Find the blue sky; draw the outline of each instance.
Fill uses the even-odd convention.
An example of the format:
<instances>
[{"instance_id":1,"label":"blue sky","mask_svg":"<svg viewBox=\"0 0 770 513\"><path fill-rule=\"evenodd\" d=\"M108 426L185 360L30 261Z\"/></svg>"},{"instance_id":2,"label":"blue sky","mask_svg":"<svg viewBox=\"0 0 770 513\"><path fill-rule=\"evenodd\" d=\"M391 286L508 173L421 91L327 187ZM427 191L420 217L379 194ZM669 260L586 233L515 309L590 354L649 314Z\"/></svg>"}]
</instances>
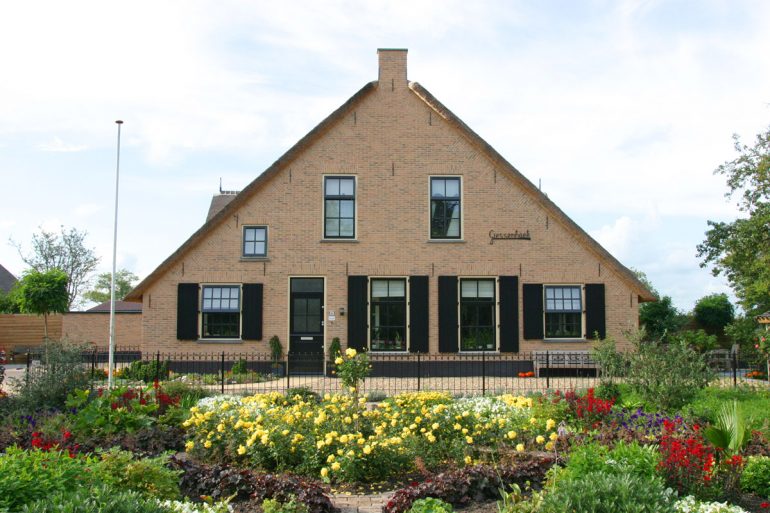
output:
<instances>
[{"instance_id":1,"label":"blue sky","mask_svg":"<svg viewBox=\"0 0 770 513\"><path fill-rule=\"evenodd\" d=\"M694 248L703 238L707 219L731 220L738 214L733 202L724 198L724 178L712 174L717 165L734 157L732 133L749 142L770 124L770 30L770 1L425 1L357 2L353 1L261 2L231 1L41 2L3 2L0 18L0 263L18 276L25 268L8 238L27 244L38 228L56 229L61 225L88 231L88 241L102 258L100 271L110 270L111 258L117 119L123 119L118 265L145 277L201 225L221 176L225 189L242 189L315 125L377 74L377 47L409 48L409 79L420 82L503 155L624 264L645 271L659 291L672 296L677 307L689 311L699 296L728 290L724 282L699 267Z\"/></svg>"}]
</instances>

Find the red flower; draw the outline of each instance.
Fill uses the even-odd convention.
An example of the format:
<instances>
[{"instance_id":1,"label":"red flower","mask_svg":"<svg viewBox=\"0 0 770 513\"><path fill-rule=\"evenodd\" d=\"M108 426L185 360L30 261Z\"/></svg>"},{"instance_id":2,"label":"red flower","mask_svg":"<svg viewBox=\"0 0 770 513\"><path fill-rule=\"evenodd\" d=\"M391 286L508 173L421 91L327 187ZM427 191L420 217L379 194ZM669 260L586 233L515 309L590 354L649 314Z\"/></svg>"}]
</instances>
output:
<instances>
[{"instance_id":1,"label":"red flower","mask_svg":"<svg viewBox=\"0 0 770 513\"><path fill-rule=\"evenodd\" d=\"M119 406L118 403L114 402L112 402L110 406L112 410L116 410Z\"/></svg>"},{"instance_id":2,"label":"red flower","mask_svg":"<svg viewBox=\"0 0 770 513\"><path fill-rule=\"evenodd\" d=\"M765 509L770 508L770 502L764 502L760 503L760 508Z\"/></svg>"}]
</instances>

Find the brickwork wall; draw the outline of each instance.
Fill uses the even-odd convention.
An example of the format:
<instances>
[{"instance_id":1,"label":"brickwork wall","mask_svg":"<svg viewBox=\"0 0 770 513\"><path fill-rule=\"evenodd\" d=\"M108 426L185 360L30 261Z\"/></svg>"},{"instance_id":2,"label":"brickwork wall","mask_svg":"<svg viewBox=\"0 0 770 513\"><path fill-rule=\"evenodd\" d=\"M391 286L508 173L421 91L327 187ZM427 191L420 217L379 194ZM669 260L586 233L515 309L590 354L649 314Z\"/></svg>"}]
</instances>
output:
<instances>
[{"instance_id":1,"label":"brickwork wall","mask_svg":"<svg viewBox=\"0 0 770 513\"><path fill-rule=\"evenodd\" d=\"M521 190L507 171L494 165L484 152L444 120L399 79L402 73L397 61L406 55L393 53L392 60L385 54L378 87L313 145L262 186L261 190L237 211L224 220L143 293L143 338L146 350L197 351L267 351L267 339L276 333L287 346L289 276L322 276L326 278L326 309L337 313L336 321L326 322L325 344L337 335L346 344L346 317L339 317L339 307L347 308L347 275L389 276L430 275L430 351L438 352L438 277L442 275L473 276L519 275L519 283L605 284L607 333L624 344L623 330L638 326L638 299L623 279L602 262L597 253L578 242L570 228L551 217L538 201ZM264 341L227 345L176 340L177 283L264 283ZM356 175L356 241L323 241L323 175ZM429 241L429 176L462 176L462 240L451 242ZM266 261L243 261L240 257L243 224L269 225L269 249ZM522 340L520 299L520 349L587 349L588 343L550 343ZM508 232L529 230L532 240L503 240L490 244L489 231ZM174 229L170 219L168 227L158 224L155 229Z\"/></svg>"},{"instance_id":2,"label":"brickwork wall","mask_svg":"<svg viewBox=\"0 0 770 513\"><path fill-rule=\"evenodd\" d=\"M109 343L109 313L76 312L64 315L61 329L63 336L73 341L89 343L101 347L107 347ZM115 342L117 347L128 346L139 348L142 344L142 313L125 313L115 312Z\"/></svg>"}]
</instances>

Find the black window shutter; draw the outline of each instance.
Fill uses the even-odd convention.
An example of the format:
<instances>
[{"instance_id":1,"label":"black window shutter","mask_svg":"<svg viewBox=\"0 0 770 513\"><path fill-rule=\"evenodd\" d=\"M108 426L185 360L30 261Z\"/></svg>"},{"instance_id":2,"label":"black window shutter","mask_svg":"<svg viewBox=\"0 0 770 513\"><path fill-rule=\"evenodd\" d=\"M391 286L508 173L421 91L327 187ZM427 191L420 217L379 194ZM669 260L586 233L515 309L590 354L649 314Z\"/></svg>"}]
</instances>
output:
<instances>
[{"instance_id":1,"label":"black window shutter","mask_svg":"<svg viewBox=\"0 0 770 513\"><path fill-rule=\"evenodd\" d=\"M427 353L429 349L429 276L410 276L409 281L410 286L409 303L410 322L409 333L410 352L416 352Z\"/></svg>"},{"instance_id":2,"label":"black window shutter","mask_svg":"<svg viewBox=\"0 0 770 513\"><path fill-rule=\"evenodd\" d=\"M256 283L254 284L243 284L242 324L242 340L262 340L263 336L263 284Z\"/></svg>"},{"instance_id":3,"label":"black window shutter","mask_svg":"<svg viewBox=\"0 0 770 513\"><path fill-rule=\"evenodd\" d=\"M527 340L544 338L543 284L524 284L522 289L523 293L523 338Z\"/></svg>"},{"instance_id":4,"label":"black window shutter","mask_svg":"<svg viewBox=\"0 0 770 513\"><path fill-rule=\"evenodd\" d=\"M596 332L602 340L606 337L605 304L605 284L585 284L585 291L586 321L586 333L585 335L587 339L593 339Z\"/></svg>"},{"instance_id":5,"label":"black window shutter","mask_svg":"<svg viewBox=\"0 0 770 513\"><path fill-rule=\"evenodd\" d=\"M198 329L198 296L199 287L197 283L178 283L177 313L177 339L182 340L196 340L199 338Z\"/></svg>"},{"instance_id":6,"label":"black window shutter","mask_svg":"<svg viewBox=\"0 0 770 513\"><path fill-rule=\"evenodd\" d=\"M518 276L499 276L499 312L500 316L499 325L500 340L499 349L502 352L519 352L519 339L518 298Z\"/></svg>"},{"instance_id":7,"label":"black window shutter","mask_svg":"<svg viewBox=\"0 0 770 513\"><path fill-rule=\"evenodd\" d=\"M363 350L367 348L368 314L368 280L367 276L348 276L348 340L347 346L358 350Z\"/></svg>"},{"instance_id":8,"label":"black window shutter","mask_svg":"<svg viewBox=\"0 0 770 513\"><path fill-rule=\"evenodd\" d=\"M439 276L438 281L439 307L439 351L443 353L453 353L458 352L458 294L457 290L458 278L455 276Z\"/></svg>"}]
</instances>

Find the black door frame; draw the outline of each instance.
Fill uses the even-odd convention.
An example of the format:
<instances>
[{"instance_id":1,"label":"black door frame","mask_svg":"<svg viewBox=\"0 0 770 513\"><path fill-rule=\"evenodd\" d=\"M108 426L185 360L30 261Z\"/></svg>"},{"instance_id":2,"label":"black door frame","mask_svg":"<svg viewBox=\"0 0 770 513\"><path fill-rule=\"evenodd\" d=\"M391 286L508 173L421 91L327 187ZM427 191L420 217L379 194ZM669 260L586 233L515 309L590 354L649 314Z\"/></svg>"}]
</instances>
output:
<instances>
[{"instance_id":1,"label":"black door frame","mask_svg":"<svg viewBox=\"0 0 770 513\"><path fill-rule=\"evenodd\" d=\"M288 356L303 354L304 358L289 362L289 371L293 374L323 374L325 370L325 356L326 312L325 308L326 298L326 280L324 276L290 276L288 286L288 307L288 342ZM294 333L294 298L320 298L320 318L321 328L320 332L308 333ZM296 279L321 280L322 292L292 292L292 281ZM320 347L315 347L310 351L303 351L297 354L295 343L298 337L312 337L313 341L308 341L315 345L320 343ZM308 360L308 356L317 352L319 356L319 362Z\"/></svg>"}]
</instances>

